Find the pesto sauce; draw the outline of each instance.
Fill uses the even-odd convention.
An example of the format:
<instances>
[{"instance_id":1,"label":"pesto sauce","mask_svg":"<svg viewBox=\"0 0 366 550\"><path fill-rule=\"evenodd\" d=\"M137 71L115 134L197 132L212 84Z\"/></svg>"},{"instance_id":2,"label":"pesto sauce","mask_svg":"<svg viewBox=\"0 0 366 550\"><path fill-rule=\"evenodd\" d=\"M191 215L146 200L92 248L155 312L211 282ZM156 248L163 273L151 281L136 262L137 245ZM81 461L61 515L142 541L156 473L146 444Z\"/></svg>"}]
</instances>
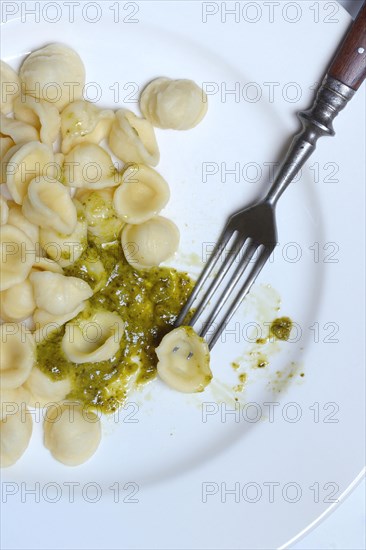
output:
<instances>
[{"instance_id":1,"label":"pesto sauce","mask_svg":"<svg viewBox=\"0 0 366 550\"><path fill-rule=\"evenodd\" d=\"M287 340L289 339L292 327L292 320L288 317L283 317L275 319L271 324L270 329L270 335L280 340Z\"/></svg>"},{"instance_id":2,"label":"pesto sauce","mask_svg":"<svg viewBox=\"0 0 366 550\"><path fill-rule=\"evenodd\" d=\"M155 351L163 336L172 329L175 320L193 287L193 282L187 274L171 268L157 267L146 270L135 270L126 262L119 240L111 243L101 244L90 242L89 247L75 264L65 269L65 274L79 277L89 283L93 289L100 288L90 299L87 313L82 312L79 317L99 309L118 313L125 324L125 332L116 355L108 361L93 363L76 364L67 360L61 348L61 343L65 330L64 326L54 332L44 341L37 345L37 367L52 379L56 380L71 377L72 390L67 398L80 401L84 406L107 413L114 413L123 403L133 376L137 386L156 377L157 358Z\"/></svg>"}]
</instances>

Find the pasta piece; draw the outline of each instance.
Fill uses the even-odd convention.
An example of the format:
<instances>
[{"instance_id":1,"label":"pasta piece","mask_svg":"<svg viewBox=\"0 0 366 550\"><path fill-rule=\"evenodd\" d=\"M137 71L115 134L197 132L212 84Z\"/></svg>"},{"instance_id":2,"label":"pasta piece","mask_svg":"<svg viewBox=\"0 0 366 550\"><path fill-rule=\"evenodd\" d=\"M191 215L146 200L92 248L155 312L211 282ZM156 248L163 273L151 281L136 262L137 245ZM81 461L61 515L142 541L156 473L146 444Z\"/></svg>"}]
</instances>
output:
<instances>
[{"instance_id":1,"label":"pasta piece","mask_svg":"<svg viewBox=\"0 0 366 550\"><path fill-rule=\"evenodd\" d=\"M33 52L25 59L20 69L19 75L21 80L23 93L49 102L62 111L67 104L82 97L82 93L85 82L85 71L83 63L78 54L72 49L62 44L53 43Z\"/></svg>"},{"instance_id":2,"label":"pasta piece","mask_svg":"<svg viewBox=\"0 0 366 550\"><path fill-rule=\"evenodd\" d=\"M116 186L120 184L122 180L120 173L117 171L109 154L101 147L95 144L84 143L75 146L65 157L64 168L64 180L66 184L71 187L90 189L99 189Z\"/></svg>"},{"instance_id":3,"label":"pasta piece","mask_svg":"<svg viewBox=\"0 0 366 550\"><path fill-rule=\"evenodd\" d=\"M9 137L3 136L0 132L0 158L2 163L2 160L5 156L8 151L15 145L14 141Z\"/></svg>"},{"instance_id":4,"label":"pasta piece","mask_svg":"<svg viewBox=\"0 0 366 550\"><path fill-rule=\"evenodd\" d=\"M26 280L13 286L10 288L0 293L1 317L6 321L12 321L16 322L24 320L33 314L36 306L34 298L32 285L28 278Z\"/></svg>"},{"instance_id":5,"label":"pasta piece","mask_svg":"<svg viewBox=\"0 0 366 550\"><path fill-rule=\"evenodd\" d=\"M98 417L94 412L84 410L81 405L73 403L64 403L63 405L50 407L47 409L47 413L44 424L44 443L55 459L68 466L77 466L87 461L96 451L100 443L101 437L101 425Z\"/></svg>"},{"instance_id":6,"label":"pasta piece","mask_svg":"<svg viewBox=\"0 0 366 550\"><path fill-rule=\"evenodd\" d=\"M0 410L6 413L11 411L15 412L19 406L25 406L30 404L30 395L23 385L17 388L13 389L6 390L1 388L0 393Z\"/></svg>"},{"instance_id":7,"label":"pasta piece","mask_svg":"<svg viewBox=\"0 0 366 550\"><path fill-rule=\"evenodd\" d=\"M134 113L125 109L121 109L116 112L116 118L112 125L111 131L109 137L109 145L113 153L120 159L125 162L130 162L141 163L156 166L159 161L160 155L153 127L150 122L142 118L137 117Z\"/></svg>"},{"instance_id":8,"label":"pasta piece","mask_svg":"<svg viewBox=\"0 0 366 550\"><path fill-rule=\"evenodd\" d=\"M10 149L4 157L2 169L3 175L3 182L5 182L14 201L18 204L22 204L23 200L27 193L28 186L31 180L39 176L47 175L53 176L55 167L54 166L53 150L46 145L36 141L21 145L17 145ZM51 173L47 173L51 170Z\"/></svg>"},{"instance_id":9,"label":"pasta piece","mask_svg":"<svg viewBox=\"0 0 366 550\"><path fill-rule=\"evenodd\" d=\"M62 267L55 261L51 259L44 257L40 256L36 256L35 261L32 267L32 271L39 271L37 272L49 271L49 272L62 274L64 273Z\"/></svg>"},{"instance_id":10,"label":"pasta piece","mask_svg":"<svg viewBox=\"0 0 366 550\"><path fill-rule=\"evenodd\" d=\"M1 113L8 114L13 111L13 103L20 93L20 82L19 78L17 74L8 64L1 60L0 71L0 80L1 84L0 89L0 107Z\"/></svg>"},{"instance_id":11,"label":"pasta piece","mask_svg":"<svg viewBox=\"0 0 366 550\"><path fill-rule=\"evenodd\" d=\"M159 375L164 382L174 389L181 392L190 393L202 392L212 379L212 373L209 365L210 361L209 349L206 341L197 334L192 327L186 327L182 326L171 331L163 338L160 344L155 351L158 358L157 370Z\"/></svg>"},{"instance_id":12,"label":"pasta piece","mask_svg":"<svg viewBox=\"0 0 366 550\"><path fill-rule=\"evenodd\" d=\"M15 144L19 144L31 141L38 141L39 135L36 129L31 125L19 120L15 120L11 118L6 117L1 113L0 124L0 133L4 136L12 139Z\"/></svg>"},{"instance_id":13,"label":"pasta piece","mask_svg":"<svg viewBox=\"0 0 366 550\"><path fill-rule=\"evenodd\" d=\"M36 139L51 146L57 138L61 127L61 119L57 108L53 105L45 101L38 100L33 97L28 95L19 97L14 101L14 115L16 119L34 127L37 132L37 137Z\"/></svg>"},{"instance_id":14,"label":"pasta piece","mask_svg":"<svg viewBox=\"0 0 366 550\"><path fill-rule=\"evenodd\" d=\"M77 210L77 214L78 214L76 226L73 232L69 235L62 234L50 229L45 229L41 228L40 233L40 244L45 253L60 264L60 266L65 267L72 265L76 262L87 247L87 223L83 211L82 206L75 198L73 202Z\"/></svg>"},{"instance_id":15,"label":"pasta piece","mask_svg":"<svg viewBox=\"0 0 366 550\"><path fill-rule=\"evenodd\" d=\"M33 223L38 225L44 228L48 228L64 234L69 235L74 231L77 223L77 211L67 188L54 178L46 177L39 177L34 179L29 183L27 195L24 200L22 210L25 217Z\"/></svg>"},{"instance_id":16,"label":"pasta piece","mask_svg":"<svg viewBox=\"0 0 366 550\"><path fill-rule=\"evenodd\" d=\"M1 388L5 390L18 388L24 384L30 374L32 368L35 360L35 353L36 349L34 337L26 328L24 324L10 323L3 323L0 327L0 344L1 348L0 359L0 376Z\"/></svg>"},{"instance_id":17,"label":"pasta piece","mask_svg":"<svg viewBox=\"0 0 366 550\"><path fill-rule=\"evenodd\" d=\"M18 228L25 233L32 242L35 247L39 241L39 229L37 225L33 224L23 215L21 206L13 202L9 204L9 210L8 223Z\"/></svg>"},{"instance_id":18,"label":"pasta piece","mask_svg":"<svg viewBox=\"0 0 366 550\"><path fill-rule=\"evenodd\" d=\"M65 328L65 333L62 342L62 348L64 353L69 360L75 363L80 364L90 362L99 362L109 360L118 352L120 342L124 332L124 324L120 317L115 313L107 311L97 311L91 316L68 323Z\"/></svg>"},{"instance_id":19,"label":"pasta piece","mask_svg":"<svg viewBox=\"0 0 366 550\"><path fill-rule=\"evenodd\" d=\"M106 188L96 191L92 191L79 189L76 193L75 196L83 206L88 226L88 230L89 236L93 238L98 243L114 241L119 237L123 224L123 222L116 214L113 207L113 198L114 188Z\"/></svg>"},{"instance_id":20,"label":"pasta piece","mask_svg":"<svg viewBox=\"0 0 366 550\"><path fill-rule=\"evenodd\" d=\"M25 280L28 276L36 256L33 243L28 238L23 231L12 225L6 224L1 227L0 236L0 291L4 291Z\"/></svg>"},{"instance_id":21,"label":"pasta piece","mask_svg":"<svg viewBox=\"0 0 366 550\"><path fill-rule=\"evenodd\" d=\"M123 183L116 190L114 194L113 201L114 208L117 213L126 223L133 224L139 224L148 220L159 213L166 205L170 197L170 193L168 185L164 179L153 169L147 166L134 164L127 167L123 173Z\"/></svg>"},{"instance_id":22,"label":"pasta piece","mask_svg":"<svg viewBox=\"0 0 366 550\"><path fill-rule=\"evenodd\" d=\"M35 324L35 328L34 337L37 344L41 342L51 336L54 331L60 329L64 324L73 319L80 313L85 309L87 302L84 301L72 311L66 314L62 315L53 315L46 311L42 309L36 309L33 315L33 319Z\"/></svg>"},{"instance_id":23,"label":"pasta piece","mask_svg":"<svg viewBox=\"0 0 366 550\"><path fill-rule=\"evenodd\" d=\"M55 403L63 401L71 391L71 383L69 378L55 381L48 376L36 367L33 368L24 386L25 390L29 393L28 401L32 407L44 407L50 405L51 403Z\"/></svg>"},{"instance_id":24,"label":"pasta piece","mask_svg":"<svg viewBox=\"0 0 366 550\"><path fill-rule=\"evenodd\" d=\"M33 423L31 415L27 409L17 407L12 413L6 414L2 407L0 414L1 421L0 422L0 465L2 468L11 466L17 462L24 453L28 446L32 435Z\"/></svg>"},{"instance_id":25,"label":"pasta piece","mask_svg":"<svg viewBox=\"0 0 366 550\"><path fill-rule=\"evenodd\" d=\"M74 310L85 300L89 298L93 295L93 291L87 283L81 279L74 277L69 277L57 273L53 273L45 271L40 271L31 273L30 278L34 291L34 295L37 308L43 309L53 315L63 315L69 313Z\"/></svg>"},{"instance_id":26,"label":"pasta piece","mask_svg":"<svg viewBox=\"0 0 366 550\"><path fill-rule=\"evenodd\" d=\"M87 142L89 143L98 144L108 136L113 121L115 117L113 110L101 109L94 104L84 100L80 100L71 103L62 111L61 118L62 145L61 148L63 153L67 154L72 148L81 143Z\"/></svg>"},{"instance_id":27,"label":"pasta piece","mask_svg":"<svg viewBox=\"0 0 366 550\"><path fill-rule=\"evenodd\" d=\"M205 93L194 81L185 79L173 80L165 78L158 78L150 83L143 91L140 100L140 106L143 116L151 122L154 126L166 129L185 130L190 129L197 125L204 117L208 109L207 97Z\"/></svg>"},{"instance_id":28,"label":"pasta piece","mask_svg":"<svg viewBox=\"0 0 366 550\"><path fill-rule=\"evenodd\" d=\"M6 200L0 193L0 225L4 225L8 222L9 212L9 208Z\"/></svg>"},{"instance_id":29,"label":"pasta piece","mask_svg":"<svg viewBox=\"0 0 366 550\"><path fill-rule=\"evenodd\" d=\"M176 252L179 244L179 230L173 222L161 216L157 216L147 221L140 225L132 225L128 224L123 228L121 241L124 254L128 263L133 267L137 269L149 268L160 265L160 263L166 260Z\"/></svg>"}]
</instances>

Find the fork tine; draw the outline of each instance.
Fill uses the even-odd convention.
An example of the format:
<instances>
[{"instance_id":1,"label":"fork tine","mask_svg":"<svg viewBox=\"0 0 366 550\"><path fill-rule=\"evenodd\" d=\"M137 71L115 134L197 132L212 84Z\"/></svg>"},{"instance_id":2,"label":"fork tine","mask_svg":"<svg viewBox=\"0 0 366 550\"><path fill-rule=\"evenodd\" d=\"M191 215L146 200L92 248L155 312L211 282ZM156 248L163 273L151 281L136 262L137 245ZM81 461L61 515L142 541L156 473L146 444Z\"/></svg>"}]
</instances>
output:
<instances>
[{"instance_id":1,"label":"fork tine","mask_svg":"<svg viewBox=\"0 0 366 550\"><path fill-rule=\"evenodd\" d=\"M210 351L220 336L226 326L232 317L235 313L250 289L263 267L267 261L272 251L271 249L265 248L261 253L259 257L256 261L247 278L244 284L236 296L231 306L223 319L218 327L215 331L208 343Z\"/></svg>"},{"instance_id":2,"label":"fork tine","mask_svg":"<svg viewBox=\"0 0 366 550\"><path fill-rule=\"evenodd\" d=\"M229 229L229 227L225 227L205 267L199 277L187 301L180 312L174 324L174 328L180 326L189 311L199 292L206 281L215 265L223 250L227 244L234 233L234 232Z\"/></svg>"},{"instance_id":3,"label":"fork tine","mask_svg":"<svg viewBox=\"0 0 366 550\"><path fill-rule=\"evenodd\" d=\"M209 287L200 301L193 316L192 317L189 322L189 326L193 326L195 322L201 314L204 309L212 296L229 270L235 260L241 249L244 246L246 239L237 234L233 246L228 255L225 259L220 268Z\"/></svg>"},{"instance_id":4,"label":"fork tine","mask_svg":"<svg viewBox=\"0 0 366 550\"><path fill-rule=\"evenodd\" d=\"M204 337L229 297L239 280L258 247L258 244L250 242L238 266L235 270L228 283L224 291L221 295L217 303L206 321L204 326L200 332L200 336Z\"/></svg>"}]
</instances>

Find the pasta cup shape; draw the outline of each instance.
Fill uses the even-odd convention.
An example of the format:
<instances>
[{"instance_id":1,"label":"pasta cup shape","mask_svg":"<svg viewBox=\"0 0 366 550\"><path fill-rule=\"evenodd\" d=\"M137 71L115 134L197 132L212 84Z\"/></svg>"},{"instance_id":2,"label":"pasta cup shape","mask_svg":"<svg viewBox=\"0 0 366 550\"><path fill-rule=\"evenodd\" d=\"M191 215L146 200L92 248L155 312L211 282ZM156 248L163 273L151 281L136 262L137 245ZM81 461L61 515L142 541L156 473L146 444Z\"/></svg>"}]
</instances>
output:
<instances>
[{"instance_id":1,"label":"pasta cup shape","mask_svg":"<svg viewBox=\"0 0 366 550\"><path fill-rule=\"evenodd\" d=\"M168 333L162 340L159 346L155 349L158 359L158 363L157 367L158 373L162 380L175 390L186 393L194 393L203 391L205 387L209 384L212 378L211 370L209 365L210 361L209 349L206 341L197 334L192 327L186 327L182 326L175 329Z\"/></svg>"},{"instance_id":2,"label":"pasta cup shape","mask_svg":"<svg viewBox=\"0 0 366 550\"><path fill-rule=\"evenodd\" d=\"M39 177L34 179L29 183L27 195L24 200L22 210L25 217L33 223L38 225L42 228L49 228L63 234L70 235L75 229L77 222L77 212L68 189L57 180L53 178Z\"/></svg>"},{"instance_id":3,"label":"pasta cup shape","mask_svg":"<svg viewBox=\"0 0 366 550\"><path fill-rule=\"evenodd\" d=\"M53 152L51 148L37 141L33 141L22 145L16 145L8 151L4 158L2 168L2 180L6 183L13 200L18 204L22 204L27 192L30 181L38 176L49 175L53 175L55 169Z\"/></svg>"},{"instance_id":4,"label":"pasta cup shape","mask_svg":"<svg viewBox=\"0 0 366 550\"><path fill-rule=\"evenodd\" d=\"M84 84L85 84L85 69L82 61L79 55L72 49L62 44L54 43L33 52L26 58L21 67L19 73L22 86L22 93L52 103L61 112L67 104L81 98Z\"/></svg>"},{"instance_id":5,"label":"pasta cup shape","mask_svg":"<svg viewBox=\"0 0 366 550\"><path fill-rule=\"evenodd\" d=\"M90 411L84 410L80 404L72 403L65 403L61 405L49 407L45 416L44 429L44 443L55 459L68 466L77 466L87 461L96 451L100 443L101 437L101 425L100 420L96 414Z\"/></svg>"},{"instance_id":6,"label":"pasta cup shape","mask_svg":"<svg viewBox=\"0 0 366 550\"><path fill-rule=\"evenodd\" d=\"M153 126L148 120L138 117L133 113L125 109L121 109L116 112L116 118L112 125L111 131L109 137L109 145L112 151L118 158L127 163L131 162L147 164L155 167L159 163L160 156Z\"/></svg>"},{"instance_id":7,"label":"pasta cup shape","mask_svg":"<svg viewBox=\"0 0 366 550\"><path fill-rule=\"evenodd\" d=\"M49 145L52 145L57 138L61 127L61 119L57 108L53 105L45 101L37 100L31 96L21 96L16 99L14 103L14 115L17 120L32 126L37 130L37 137L40 141Z\"/></svg>"},{"instance_id":8,"label":"pasta cup shape","mask_svg":"<svg viewBox=\"0 0 366 550\"><path fill-rule=\"evenodd\" d=\"M9 212L9 208L6 200L0 193L0 225L4 225L8 222Z\"/></svg>"},{"instance_id":9,"label":"pasta cup shape","mask_svg":"<svg viewBox=\"0 0 366 550\"><path fill-rule=\"evenodd\" d=\"M25 143L31 141L39 141L39 134L33 126L22 121L6 117L1 113L0 124L0 133L4 136L12 139L14 144L18 144Z\"/></svg>"},{"instance_id":10,"label":"pasta cup shape","mask_svg":"<svg viewBox=\"0 0 366 550\"><path fill-rule=\"evenodd\" d=\"M113 201L114 208L119 217L129 224L140 224L150 219L159 213L167 205L170 195L170 191L167 182L153 168L143 165L134 164L127 167L123 173L123 183L116 190L114 194Z\"/></svg>"},{"instance_id":11,"label":"pasta cup shape","mask_svg":"<svg viewBox=\"0 0 366 550\"><path fill-rule=\"evenodd\" d=\"M0 133L0 159L3 159L8 151L16 144L14 142L10 137L4 136Z\"/></svg>"},{"instance_id":12,"label":"pasta cup shape","mask_svg":"<svg viewBox=\"0 0 366 550\"><path fill-rule=\"evenodd\" d=\"M119 185L122 181L122 177L116 169L110 156L103 148L95 144L83 143L74 147L65 157L63 168L65 184L71 187L90 189L100 189Z\"/></svg>"},{"instance_id":13,"label":"pasta cup shape","mask_svg":"<svg viewBox=\"0 0 366 550\"><path fill-rule=\"evenodd\" d=\"M74 147L79 144L86 142L95 144L99 143L108 136L113 121L115 117L113 110L101 109L94 104L84 100L80 100L71 103L65 107L61 115L62 151L65 155Z\"/></svg>"},{"instance_id":14,"label":"pasta cup shape","mask_svg":"<svg viewBox=\"0 0 366 550\"><path fill-rule=\"evenodd\" d=\"M18 406L14 407L13 412L6 414L1 411L0 428L0 465L2 468L11 466L19 460L26 450L29 444L31 438L33 426L32 418L28 410Z\"/></svg>"},{"instance_id":15,"label":"pasta cup shape","mask_svg":"<svg viewBox=\"0 0 366 550\"><path fill-rule=\"evenodd\" d=\"M63 315L53 315L42 309L36 309L33 316L35 327L34 337L37 344L51 337L55 331L59 330L63 325L74 318L85 309L87 301L85 301L80 304L72 311Z\"/></svg>"},{"instance_id":16,"label":"pasta cup shape","mask_svg":"<svg viewBox=\"0 0 366 550\"><path fill-rule=\"evenodd\" d=\"M26 280L13 286L10 288L0 293L1 317L6 321L11 321L18 322L26 319L33 314L36 306L34 298L32 285L28 278Z\"/></svg>"},{"instance_id":17,"label":"pasta cup shape","mask_svg":"<svg viewBox=\"0 0 366 550\"><path fill-rule=\"evenodd\" d=\"M38 226L32 223L23 215L22 211L22 207L14 202L9 203L9 210L8 223L18 228L23 231L36 247L39 241L39 230Z\"/></svg>"},{"instance_id":18,"label":"pasta cup shape","mask_svg":"<svg viewBox=\"0 0 366 550\"><path fill-rule=\"evenodd\" d=\"M140 106L142 114L156 126L165 129L186 130L190 129L197 125L203 118L207 111L208 104L205 92L192 80L184 79L172 80L164 78L160 78L151 82L143 91L140 100Z\"/></svg>"},{"instance_id":19,"label":"pasta cup shape","mask_svg":"<svg viewBox=\"0 0 366 550\"><path fill-rule=\"evenodd\" d=\"M124 254L127 261L131 266L137 269L142 269L154 267L165 261L175 253L179 245L179 230L173 222L161 216L157 216L139 225L134 225L128 224L123 228L121 240Z\"/></svg>"},{"instance_id":20,"label":"pasta cup shape","mask_svg":"<svg viewBox=\"0 0 366 550\"><path fill-rule=\"evenodd\" d=\"M83 205L84 211L88 226L88 231L89 237L97 243L108 242L118 239L124 222L117 216L113 206L113 198L114 188L106 188L95 191L81 189L77 190L75 197Z\"/></svg>"},{"instance_id":21,"label":"pasta cup shape","mask_svg":"<svg viewBox=\"0 0 366 550\"><path fill-rule=\"evenodd\" d=\"M33 244L23 231L12 225L6 224L1 227L0 236L0 291L6 290L19 283L23 282L28 276L35 259L36 255L35 249Z\"/></svg>"},{"instance_id":22,"label":"pasta cup shape","mask_svg":"<svg viewBox=\"0 0 366 550\"><path fill-rule=\"evenodd\" d=\"M69 378L58 380L53 380L39 369L37 367L33 367L29 377L24 385L24 389L29 393L28 402L33 407L44 407L54 403L64 401L71 390L71 383Z\"/></svg>"},{"instance_id":23,"label":"pasta cup shape","mask_svg":"<svg viewBox=\"0 0 366 550\"><path fill-rule=\"evenodd\" d=\"M17 323L3 323L0 327L0 344L1 348L0 359L0 376L1 388L5 390L18 388L24 384L29 376L35 360L36 347L33 335L26 329L25 325Z\"/></svg>"},{"instance_id":24,"label":"pasta cup shape","mask_svg":"<svg viewBox=\"0 0 366 550\"><path fill-rule=\"evenodd\" d=\"M13 111L13 104L15 99L19 96L20 92L20 80L17 74L8 64L1 60L0 67L0 80L1 84L0 89L0 107L1 113L8 114Z\"/></svg>"},{"instance_id":25,"label":"pasta cup shape","mask_svg":"<svg viewBox=\"0 0 366 550\"><path fill-rule=\"evenodd\" d=\"M63 315L73 311L85 300L89 298L93 295L93 291L87 283L81 279L74 277L69 277L57 273L53 273L45 271L31 273L30 278L34 291L34 295L37 308L43 309L52 315Z\"/></svg>"},{"instance_id":26,"label":"pasta cup shape","mask_svg":"<svg viewBox=\"0 0 366 550\"><path fill-rule=\"evenodd\" d=\"M63 274L63 268L55 261L51 259L44 257L40 256L36 256L35 261L32 267L32 272L37 271L37 272L50 271L48 272Z\"/></svg>"},{"instance_id":27,"label":"pasta cup shape","mask_svg":"<svg viewBox=\"0 0 366 550\"><path fill-rule=\"evenodd\" d=\"M62 234L50 229L40 229L40 244L43 250L47 255L58 263L61 267L67 267L75 263L80 257L86 248L87 246L87 223L85 217L82 215L78 215L76 226L73 232L69 235ZM77 205L78 201L74 200L74 204Z\"/></svg>"},{"instance_id":28,"label":"pasta cup shape","mask_svg":"<svg viewBox=\"0 0 366 550\"><path fill-rule=\"evenodd\" d=\"M111 359L118 352L120 342L124 332L124 324L120 317L115 313L104 311L98 311L89 317L72 322L66 325L62 345L63 352L70 361L79 364L90 362L99 362Z\"/></svg>"}]
</instances>

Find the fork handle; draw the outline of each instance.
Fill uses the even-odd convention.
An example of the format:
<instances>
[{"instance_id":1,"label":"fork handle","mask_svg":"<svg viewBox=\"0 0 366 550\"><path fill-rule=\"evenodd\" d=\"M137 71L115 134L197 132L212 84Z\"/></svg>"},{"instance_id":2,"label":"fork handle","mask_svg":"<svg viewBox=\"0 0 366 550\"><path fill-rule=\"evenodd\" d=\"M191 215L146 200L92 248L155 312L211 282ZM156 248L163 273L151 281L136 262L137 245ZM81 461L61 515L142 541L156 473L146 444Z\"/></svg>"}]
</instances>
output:
<instances>
[{"instance_id":1,"label":"fork handle","mask_svg":"<svg viewBox=\"0 0 366 550\"><path fill-rule=\"evenodd\" d=\"M352 24L343 42L339 46L321 85L318 90L313 104L311 108L298 114L302 124L302 130L294 137L286 156L281 165L274 181L265 199L269 203L274 206L281 195L314 151L319 137L326 136L334 136L333 120L348 103L362 83L366 76L366 0L356 18Z\"/></svg>"}]
</instances>

